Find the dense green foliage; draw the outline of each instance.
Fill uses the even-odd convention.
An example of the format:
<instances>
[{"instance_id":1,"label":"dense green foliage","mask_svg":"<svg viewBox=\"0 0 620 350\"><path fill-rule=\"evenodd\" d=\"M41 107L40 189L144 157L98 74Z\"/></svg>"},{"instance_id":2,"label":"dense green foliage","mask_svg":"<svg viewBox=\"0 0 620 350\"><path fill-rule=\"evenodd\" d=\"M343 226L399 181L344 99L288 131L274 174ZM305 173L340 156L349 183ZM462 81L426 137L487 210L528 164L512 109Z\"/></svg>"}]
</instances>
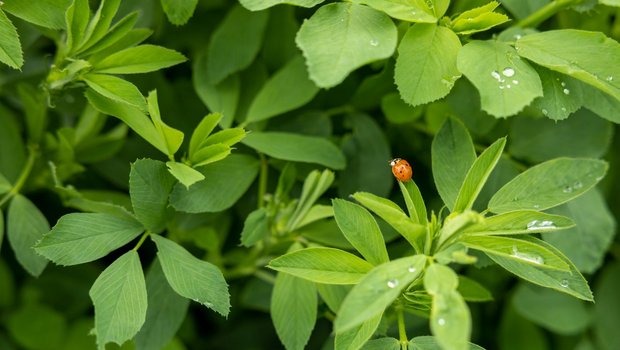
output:
<instances>
[{"instance_id":1,"label":"dense green foliage","mask_svg":"<svg viewBox=\"0 0 620 350\"><path fill-rule=\"evenodd\" d=\"M326 2L319 0L142 0L136 1L106 0L0 0L0 349L54 350L115 349L356 349L431 350L502 349L614 350L620 348L616 325L620 322L619 247L615 233L619 202L620 143L614 133L620 120L620 7L618 0L362 0ZM400 182L390 174L389 159L405 158L413 165L413 180Z\"/></svg>"}]
</instances>

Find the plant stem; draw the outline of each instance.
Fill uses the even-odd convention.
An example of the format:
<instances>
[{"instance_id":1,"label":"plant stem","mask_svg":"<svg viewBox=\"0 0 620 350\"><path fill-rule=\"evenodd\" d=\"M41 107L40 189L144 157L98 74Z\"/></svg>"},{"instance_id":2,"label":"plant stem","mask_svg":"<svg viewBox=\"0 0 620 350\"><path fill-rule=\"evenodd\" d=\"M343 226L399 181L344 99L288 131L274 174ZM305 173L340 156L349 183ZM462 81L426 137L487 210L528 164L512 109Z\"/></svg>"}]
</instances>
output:
<instances>
[{"instance_id":1,"label":"plant stem","mask_svg":"<svg viewBox=\"0 0 620 350\"><path fill-rule=\"evenodd\" d=\"M396 309L398 326L399 334L399 338L402 350L407 350L408 346L408 338L406 332L404 317L403 309L402 306L397 306Z\"/></svg>"},{"instance_id":2,"label":"plant stem","mask_svg":"<svg viewBox=\"0 0 620 350\"><path fill-rule=\"evenodd\" d=\"M582 2L582 0L555 0L536 11L520 21L515 25L523 28L530 27L534 28L554 15L561 10L568 7Z\"/></svg>"},{"instance_id":3,"label":"plant stem","mask_svg":"<svg viewBox=\"0 0 620 350\"><path fill-rule=\"evenodd\" d=\"M14 196L18 194L26 182L32 170L35 161L38 154L38 145L31 145L28 147L29 151L28 157L24 166L15 184L8 193L5 194L0 201L0 208Z\"/></svg>"},{"instance_id":4,"label":"plant stem","mask_svg":"<svg viewBox=\"0 0 620 350\"><path fill-rule=\"evenodd\" d=\"M260 159L260 167L261 165L259 178L258 199L258 208L264 208L264 197L267 189L268 169L268 162L265 156L261 153L259 153Z\"/></svg>"},{"instance_id":5,"label":"plant stem","mask_svg":"<svg viewBox=\"0 0 620 350\"><path fill-rule=\"evenodd\" d=\"M133 249L135 251L137 251L141 246L145 240L150 234L150 231L146 230L143 234L140 239L136 245Z\"/></svg>"}]
</instances>

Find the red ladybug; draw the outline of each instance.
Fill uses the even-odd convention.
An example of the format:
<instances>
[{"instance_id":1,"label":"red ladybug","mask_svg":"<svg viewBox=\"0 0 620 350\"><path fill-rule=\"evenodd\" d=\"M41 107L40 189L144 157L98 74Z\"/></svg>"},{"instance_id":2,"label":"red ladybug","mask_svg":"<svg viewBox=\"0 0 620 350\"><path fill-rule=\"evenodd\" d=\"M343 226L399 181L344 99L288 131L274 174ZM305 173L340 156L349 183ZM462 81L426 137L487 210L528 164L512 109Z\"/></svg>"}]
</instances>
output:
<instances>
[{"instance_id":1,"label":"red ladybug","mask_svg":"<svg viewBox=\"0 0 620 350\"><path fill-rule=\"evenodd\" d=\"M409 163L405 160L400 158L396 158L392 160L391 159L390 164L392 168L392 172L396 179L402 182L406 182L411 180L413 172L411 167Z\"/></svg>"}]
</instances>

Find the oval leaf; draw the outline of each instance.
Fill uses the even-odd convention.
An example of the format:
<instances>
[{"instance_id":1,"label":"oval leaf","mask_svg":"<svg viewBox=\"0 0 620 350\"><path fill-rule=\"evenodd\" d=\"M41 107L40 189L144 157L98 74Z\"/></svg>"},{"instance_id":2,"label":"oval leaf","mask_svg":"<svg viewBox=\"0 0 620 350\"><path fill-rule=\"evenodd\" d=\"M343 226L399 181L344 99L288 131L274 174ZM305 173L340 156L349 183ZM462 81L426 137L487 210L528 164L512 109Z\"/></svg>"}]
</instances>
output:
<instances>
[{"instance_id":1,"label":"oval leaf","mask_svg":"<svg viewBox=\"0 0 620 350\"><path fill-rule=\"evenodd\" d=\"M26 271L33 276L39 276L45 268L48 262L45 258L37 254L34 249L34 245L50 230L48 221L38 208L28 199L21 195L17 194L11 201L7 215L7 238L17 260Z\"/></svg>"},{"instance_id":2,"label":"oval leaf","mask_svg":"<svg viewBox=\"0 0 620 350\"><path fill-rule=\"evenodd\" d=\"M98 73L119 74L123 74L146 73L169 67L183 62L188 59L178 52L159 46L145 44L134 47L128 48L110 55L94 65L94 71Z\"/></svg>"},{"instance_id":3,"label":"oval leaf","mask_svg":"<svg viewBox=\"0 0 620 350\"><path fill-rule=\"evenodd\" d=\"M154 233L161 232L166 226L168 219L172 212L168 205L168 197L173 187L176 182L175 178L171 175L163 162L149 159L142 159L133 163L131 167L129 182L129 191L133 208L136 216L141 223L149 230Z\"/></svg>"},{"instance_id":4,"label":"oval leaf","mask_svg":"<svg viewBox=\"0 0 620 350\"><path fill-rule=\"evenodd\" d=\"M477 235L503 235L526 234L537 232L551 232L566 229L576 225L569 217L548 214L530 210L521 210L501 214L489 217L482 222L465 229L464 234Z\"/></svg>"},{"instance_id":5,"label":"oval leaf","mask_svg":"<svg viewBox=\"0 0 620 350\"><path fill-rule=\"evenodd\" d=\"M0 8L0 61L16 69L20 69L24 62L21 45L18 34L16 29L4 12Z\"/></svg>"}]
</instances>

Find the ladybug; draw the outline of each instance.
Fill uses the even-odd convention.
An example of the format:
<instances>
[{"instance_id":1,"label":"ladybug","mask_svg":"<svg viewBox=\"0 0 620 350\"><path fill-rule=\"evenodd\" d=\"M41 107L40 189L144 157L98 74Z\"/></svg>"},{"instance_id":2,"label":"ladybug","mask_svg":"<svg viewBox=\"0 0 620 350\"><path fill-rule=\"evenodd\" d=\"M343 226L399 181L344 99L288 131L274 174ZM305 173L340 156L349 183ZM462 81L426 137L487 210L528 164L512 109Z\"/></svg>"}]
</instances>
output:
<instances>
[{"instance_id":1,"label":"ladybug","mask_svg":"<svg viewBox=\"0 0 620 350\"><path fill-rule=\"evenodd\" d=\"M390 165L392 168L392 172L396 179L402 182L406 182L411 180L413 172L411 167L409 163L405 160L400 158L395 158L390 161Z\"/></svg>"}]
</instances>

